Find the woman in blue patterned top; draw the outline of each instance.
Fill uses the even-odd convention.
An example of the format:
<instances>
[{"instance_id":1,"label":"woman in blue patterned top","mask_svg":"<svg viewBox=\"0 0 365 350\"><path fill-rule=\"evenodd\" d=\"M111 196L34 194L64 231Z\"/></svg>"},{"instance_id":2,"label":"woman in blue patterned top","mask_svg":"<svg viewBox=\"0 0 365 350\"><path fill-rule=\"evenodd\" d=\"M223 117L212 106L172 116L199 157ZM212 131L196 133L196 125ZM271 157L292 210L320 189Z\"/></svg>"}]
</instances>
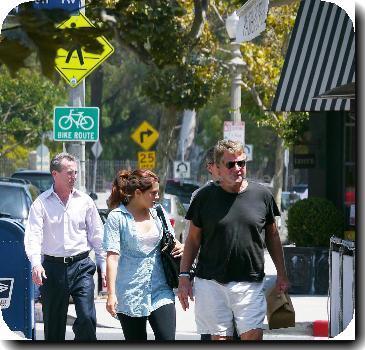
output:
<instances>
[{"instance_id":1,"label":"woman in blue patterned top","mask_svg":"<svg viewBox=\"0 0 365 350\"><path fill-rule=\"evenodd\" d=\"M109 206L112 210L109 214L105 226L104 241L103 245L107 253L107 275L108 297L106 305L107 311L113 316L119 318L123 331L126 340L141 341L147 340L146 324L148 320L154 332L156 340L174 340L176 325L175 297L172 289L168 286L162 265L159 247L163 232L161 223L154 208L155 203L159 198L159 179L154 173L148 170L135 170L133 171L119 171L112 187L112 191L108 201ZM172 254L177 257L182 256L183 246L178 240ZM168 219L166 220L170 231L174 234L173 229Z\"/></svg>"}]
</instances>

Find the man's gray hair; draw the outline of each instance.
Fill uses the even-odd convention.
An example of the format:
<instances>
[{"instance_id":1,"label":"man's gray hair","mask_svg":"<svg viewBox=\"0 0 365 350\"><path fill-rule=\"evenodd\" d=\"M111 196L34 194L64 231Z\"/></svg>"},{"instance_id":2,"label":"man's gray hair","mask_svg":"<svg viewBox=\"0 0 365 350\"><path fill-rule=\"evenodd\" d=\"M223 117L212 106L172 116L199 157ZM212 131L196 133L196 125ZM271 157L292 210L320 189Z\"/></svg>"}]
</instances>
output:
<instances>
[{"instance_id":1,"label":"man's gray hair","mask_svg":"<svg viewBox=\"0 0 365 350\"><path fill-rule=\"evenodd\" d=\"M240 142L231 140L219 140L216 145L214 149L214 156L215 164L219 165L223 157L225 151L227 151L232 154L238 154L245 153L243 145Z\"/></svg>"},{"instance_id":2,"label":"man's gray hair","mask_svg":"<svg viewBox=\"0 0 365 350\"><path fill-rule=\"evenodd\" d=\"M214 147L212 147L208 149L205 156L205 161L206 165L213 164L214 164Z\"/></svg>"},{"instance_id":3,"label":"man's gray hair","mask_svg":"<svg viewBox=\"0 0 365 350\"><path fill-rule=\"evenodd\" d=\"M53 157L50 163L50 172L52 173L53 170L60 172L62 171L62 166L61 164L62 160L67 159L65 160L76 162L77 164L77 158L74 156L68 153L64 152L58 154Z\"/></svg>"}]
</instances>

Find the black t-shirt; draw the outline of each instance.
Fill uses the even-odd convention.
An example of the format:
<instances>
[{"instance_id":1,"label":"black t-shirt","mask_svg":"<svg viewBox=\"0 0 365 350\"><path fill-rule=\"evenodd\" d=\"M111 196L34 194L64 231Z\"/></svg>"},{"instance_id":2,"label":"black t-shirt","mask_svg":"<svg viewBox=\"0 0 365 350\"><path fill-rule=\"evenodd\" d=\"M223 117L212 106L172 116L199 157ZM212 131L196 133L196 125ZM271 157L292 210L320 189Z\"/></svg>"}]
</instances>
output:
<instances>
[{"instance_id":1,"label":"black t-shirt","mask_svg":"<svg viewBox=\"0 0 365 350\"><path fill-rule=\"evenodd\" d=\"M201 189L193 200L186 215L186 219L192 221L194 225L202 229L202 237L196 276L205 279L213 279L221 283L227 283L233 281L262 281L264 275L264 242L260 234L265 225L273 223L280 213L271 192L262 185L249 181L247 188L242 193L230 193L225 191L219 186L209 185Z\"/></svg>"}]
</instances>

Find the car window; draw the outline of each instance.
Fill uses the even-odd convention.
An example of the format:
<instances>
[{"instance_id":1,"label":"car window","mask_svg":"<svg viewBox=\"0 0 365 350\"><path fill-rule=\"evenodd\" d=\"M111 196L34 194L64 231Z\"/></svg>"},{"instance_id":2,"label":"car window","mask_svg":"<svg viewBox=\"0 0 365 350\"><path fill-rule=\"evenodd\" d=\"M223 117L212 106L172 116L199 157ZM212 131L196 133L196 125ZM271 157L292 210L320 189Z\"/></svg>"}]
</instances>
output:
<instances>
[{"instance_id":1,"label":"car window","mask_svg":"<svg viewBox=\"0 0 365 350\"><path fill-rule=\"evenodd\" d=\"M23 173L25 174L20 173L16 173L11 176L13 177L28 180L34 185L39 188L41 192L43 192L50 188L53 183L53 178L51 174L35 174Z\"/></svg>"},{"instance_id":2,"label":"car window","mask_svg":"<svg viewBox=\"0 0 365 350\"><path fill-rule=\"evenodd\" d=\"M31 209L30 208L34 199L32 201L32 198L27 195L25 197L27 205L27 208Z\"/></svg>"},{"instance_id":3,"label":"car window","mask_svg":"<svg viewBox=\"0 0 365 350\"><path fill-rule=\"evenodd\" d=\"M161 202L162 207L167 211L165 212L171 213L171 199L169 198L163 198Z\"/></svg>"},{"instance_id":4,"label":"car window","mask_svg":"<svg viewBox=\"0 0 365 350\"><path fill-rule=\"evenodd\" d=\"M170 181L168 180L166 184L165 191L167 193L172 194L178 196L181 202L184 203L189 203L190 201L191 196L192 192L193 192L200 187L197 185L187 183L181 184L177 182Z\"/></svg>"},{"instance_id":5,"label":"car window","mask_svg":"<svg viewBox=\"0 0 365 350\"><path fill-rule=\"evenodd\" d=\"M305 185L294 185L293 187L293 191L297 192L298 193L304 193L307 188L307 186Z\"/></svg>"},{"instance_id":6,"label":"car window","mask_svg":"<svg viewBox=\"0 0 365 350\"><path fill-rule=\"evenodd\" d=\"M0 183L0 195L1 199L0 204L0 212L9 214L13 217L19 219L26 218L28 214L26 207L25 198L25 193L21 187L2 186Z\"/></svg>"}]
</instances>

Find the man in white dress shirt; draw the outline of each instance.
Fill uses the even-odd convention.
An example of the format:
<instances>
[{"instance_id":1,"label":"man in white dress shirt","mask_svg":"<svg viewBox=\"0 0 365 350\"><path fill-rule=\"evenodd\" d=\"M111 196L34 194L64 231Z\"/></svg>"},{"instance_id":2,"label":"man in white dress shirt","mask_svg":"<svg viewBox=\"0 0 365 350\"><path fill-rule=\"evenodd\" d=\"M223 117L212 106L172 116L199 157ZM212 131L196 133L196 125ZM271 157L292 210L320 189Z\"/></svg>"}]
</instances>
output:
<instances>
[{"instance_id":1,"label":"man in white dress shirt","mask_svg":"<svg viewBox=\"0 0 365 350\"><path fill-rule=\"evenodd\" d=\"M94 300L94 282L93 278L96 268L95 264L88 256L91 249L95 251L97 260L101 265L103 280L105 286L105 253L102 249L103 233L103 225L93 200L86 194L74 188L77 175L77 161L75 157L67 153L60 153L51 160L50 169L55 184L48 190L42 193L32 204L26 228L24 241L26 253L32 265L32 281L41 288L43 318L44 322L45 340L50 341L63 341L65 337L66 322L70 295L72 296L75 306L77 317L73 326L76 341L91 341L96 340L96 314Z\"/></svg>"}]
</instances>

